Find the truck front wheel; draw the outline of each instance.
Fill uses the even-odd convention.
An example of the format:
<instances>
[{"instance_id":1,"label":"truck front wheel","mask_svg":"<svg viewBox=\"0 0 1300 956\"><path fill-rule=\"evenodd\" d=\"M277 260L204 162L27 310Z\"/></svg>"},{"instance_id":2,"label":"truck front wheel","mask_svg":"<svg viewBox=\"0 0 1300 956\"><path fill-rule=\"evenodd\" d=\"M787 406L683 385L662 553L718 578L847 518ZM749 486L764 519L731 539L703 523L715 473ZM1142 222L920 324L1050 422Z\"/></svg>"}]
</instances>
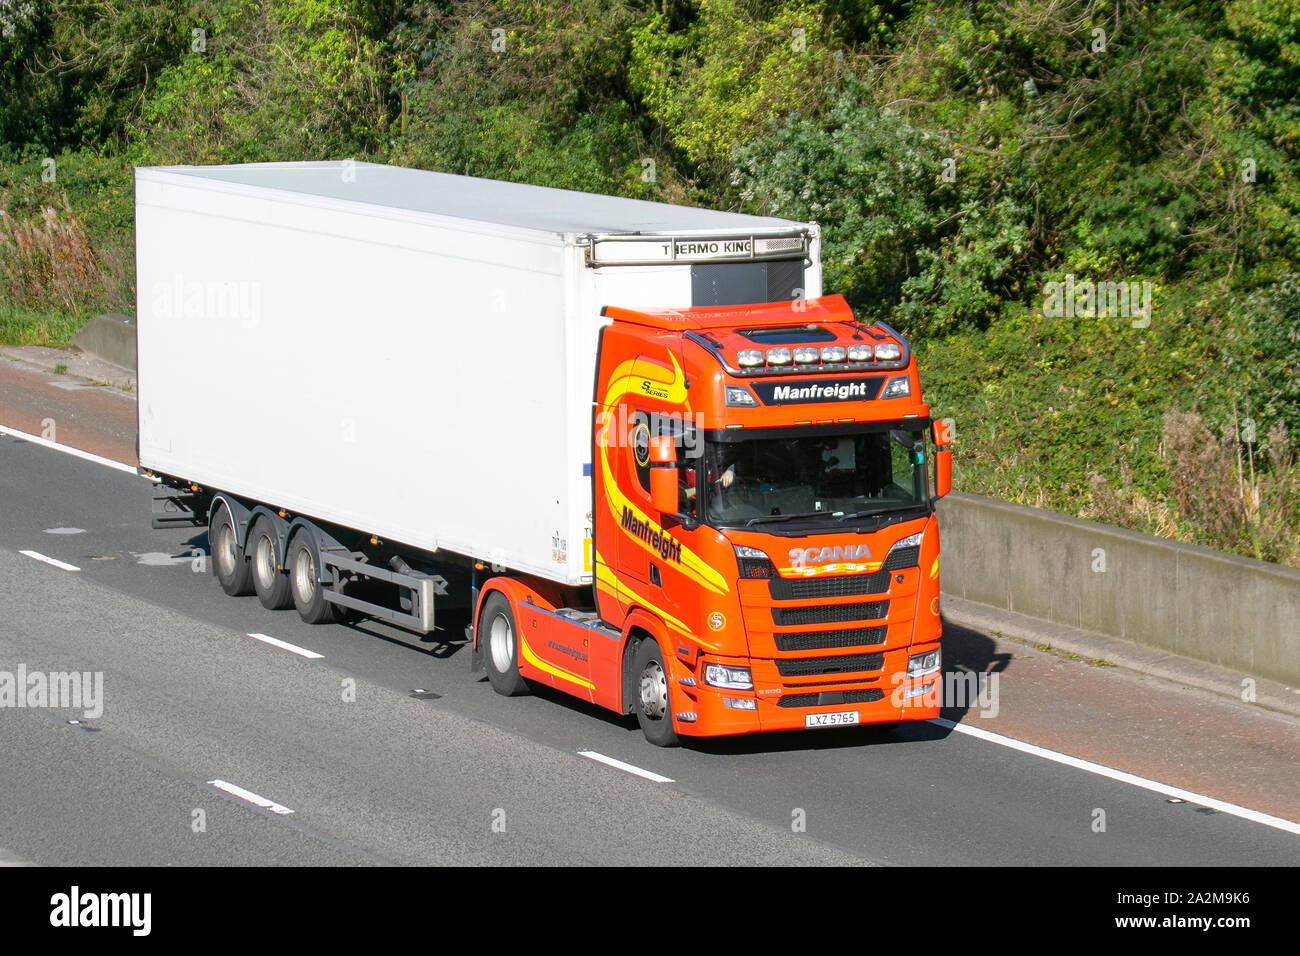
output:
<instances>
[{"instance_id":1,"label":"truck front wheel","mask_svg":"<svg viewBox=\"0 0 1300 956\"><path fill-rule=\"evenodd\" d=\"M518 670L518 640L514 617L508 600L498 592L488 596L478 623L478 640L491 685L496 692L504 696L517 696L527 693L529 689Z\"/></svg>"},{"instance_id":2,"label":"truck front wheel","mask_svg":"<svg viewBox=\"0 0 1300 956\"><path fill-rule=\"evenodd\" d=\"M271 610L286 610L293 602L288 576L277 566L277 546L273 528L265 518L258 518L250 532L246 544L246 549L251 567L254 589L263 606Z\"/></svg>"},{"instance_id":3,"label":"truck front wheel","mask_svg":"<svg viewBox=\"0 0 1300 956\"><path fill-rule=\"evenodd\" d=\"M639 724L647 740L657 747L670 747L679 745L679 739L673 725L668 674L657 641L651 637L646 637L640 642L634 655L633 672L636 676L635 683L635 707Z\"/></svg>"},{"instance_id":4,"label":"truck front wheel","mask_svg":"<svg viewBox=\"0 0 1300 956\"><path fill-rule=\"evenodd\" d=\"M243 596L253 593L253 585L250 567L238 543L235 529L228 512L224 506L219 506L211 516L208 534L213 571L223 590L230 596Z\"/></svg>"}]
</instances>

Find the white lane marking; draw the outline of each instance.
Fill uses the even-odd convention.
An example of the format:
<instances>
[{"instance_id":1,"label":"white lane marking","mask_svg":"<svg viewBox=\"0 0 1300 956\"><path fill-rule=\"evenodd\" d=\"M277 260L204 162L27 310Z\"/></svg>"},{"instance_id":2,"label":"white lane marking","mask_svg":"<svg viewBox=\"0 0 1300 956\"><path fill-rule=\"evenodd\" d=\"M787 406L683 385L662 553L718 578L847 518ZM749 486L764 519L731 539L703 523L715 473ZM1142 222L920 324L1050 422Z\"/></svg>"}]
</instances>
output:
<instances>
[{"instance_id":1,"label":"white lane marking","mask_svg":"<svg viewBox=\"0 0 1300 956\"><path fill-rule=\"evenodd\" d=\"M584 750L578 752L581 756L657 783L674 783L674 779L634 766L597 752Z\"/></svg>"},{"instance_id":2,"label":"white lane marking","mask_svg":"<svg viewBox=\"0 0 1300 956\"><path fill-rule=\"evenodd\" d=\"M127 464L106 458L66 445L60 444L38 436L0 425L0 434L27 441L40 446L65 453L81 459L102 465L133 475L138 475L135 467ZM149 478L150 481L157 482L158 478Z\"/></svg>"},{"instance_id":3,"label":"white lane marking","mask_svg":"<svg viewBox=\"0 0 1300 956\"><path fill-rule=\"evenodd\" d=\"M57 527L45 529L43 533L54 535L73 535L86 533L84 529L73 527Z\"/></svg>"},{"instance_id":4,"label":"white lane marking","mask_svg":"<svg viewBox=\"0 0 1300 956\"><path fill-rule=\"evenodd\" d=\"M81 571L79 567L69 564L47 556L35 551L27 550L22 550L18 553L28 557L66 571Z\"/></svg>"},{"instance_id":5,"label":"white lane marking","mask_svg":"<svg viewBox=\"0 0 1300 956\"><path fill-rule=\"evenodd\" d=\"M1129 773L964 724L958 724L943 718L936 718L931 723L1002 746L1164 795L1202 806L1252 822L1272 827L1300 836L1300 823L1294 822Z\"/></svg>"},{"instance_id":6,"label":"white lane marking","mask_svg":"<svg viewBox=\"0 0 1300 956\"><path fill-rule=\"evenodd\" d=\"M249 637L272 646L285 650L309 659L323 659L323 655L264 634L258 633L247 633Z\"/></svg>"},{"instance_id":7,"label":"white lane marking","mask_svg":"<svg viewBox=\"0 0 1300 956\"><path fill-rule=\"evenodd\" d=\"M217 779L207 781L208 784L231 795L274 813L281 815L293 814L293 810L229 782Z\"/></svg>"}]
</instances>

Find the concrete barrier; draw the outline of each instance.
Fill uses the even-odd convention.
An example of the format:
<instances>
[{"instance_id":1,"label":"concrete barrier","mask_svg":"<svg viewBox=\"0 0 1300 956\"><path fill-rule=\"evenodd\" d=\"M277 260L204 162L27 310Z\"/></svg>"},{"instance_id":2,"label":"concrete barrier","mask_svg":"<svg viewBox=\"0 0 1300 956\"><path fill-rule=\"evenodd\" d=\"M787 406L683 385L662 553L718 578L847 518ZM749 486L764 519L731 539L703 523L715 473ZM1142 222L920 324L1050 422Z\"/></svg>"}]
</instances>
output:
<instances>
[{"instance_id":1,"label":"concrete barrier","mask_svg":"<svg viewBox=\"0 0 1300 956\"><path fill-rule=\"evenodd\" d=\"M70 340L71 345L97 358L133 371L137 369L136 346L136 323L133 317L117 314L96 315L77 333Z\"/></svg>"},{"instance_id":2,"label":"concrete barrier","mask_svg":"<svg viewBox=\"0 0 1300 956\"><path fill-rule=\"evenodd\" d=\"M940 578L943 591L971 600L1284 682L1300 687L1300 571L1128 530L965 493L953 492L938 505L941 543Z\"/></svg>"}]
</instances>

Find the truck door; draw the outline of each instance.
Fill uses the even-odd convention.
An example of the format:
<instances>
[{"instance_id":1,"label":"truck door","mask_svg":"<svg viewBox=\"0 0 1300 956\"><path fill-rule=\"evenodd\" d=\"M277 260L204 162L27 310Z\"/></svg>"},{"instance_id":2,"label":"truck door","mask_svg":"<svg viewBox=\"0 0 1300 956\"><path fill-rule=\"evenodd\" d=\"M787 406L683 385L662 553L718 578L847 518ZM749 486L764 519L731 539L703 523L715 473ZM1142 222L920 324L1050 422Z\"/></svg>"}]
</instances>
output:
<instances>
[{"instance_id":1,"label":"truck door","mask_svg":"<svg viewBox=\"0 0 1300 956\"><path fill-rule=\"evenodd\" d=\"M641 592L641 600L630 599L630 603L641 603L680 619L685 611L681 605L685 596L695 593L695 587L684 587L682 551L693 547L697 533L687 531L679 524L665 529L660 521L662 517L652 506L650 496L649 440L652 436L671 435L678 454L679 490L678 512L690 515L695 513L694 483L697 476L696 461L701 448L689 422L684 422L680 414L650 412L636 407L629 410L632 436L625 459L629 477L625 486L627 497L647 519L648 526L620 526L619 555L620 569L629 579L629 586Z\"/></svg>"},{"instance_id":2,"label":"truck door","mask_svg":"<svg viewBox=\"0 0 1300 956\"><path fill-rule=\"evenodd\" d=\"M629 406L628 410L629 432L627 442L620 457L619 483L629 503L639 510L642 516L654 520L648 492L649 453L652 413ZM618 560L620 573L643 583L648 581L650 560L648 551L643 543L639 520L633 512L625 509L618 537Z\"/></svg>"}]
</instances>

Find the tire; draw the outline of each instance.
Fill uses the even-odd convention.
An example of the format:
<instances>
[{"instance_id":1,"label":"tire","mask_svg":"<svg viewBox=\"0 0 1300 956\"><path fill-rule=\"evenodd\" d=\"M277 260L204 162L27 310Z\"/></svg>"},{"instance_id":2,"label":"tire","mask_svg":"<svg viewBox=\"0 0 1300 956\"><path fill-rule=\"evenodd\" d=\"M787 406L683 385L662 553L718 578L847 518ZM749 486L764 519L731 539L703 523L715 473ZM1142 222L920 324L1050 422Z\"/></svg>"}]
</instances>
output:
<instances>
[{"instance_id":1,"label":"tire","mask_svg":"<svg viewBox=\"0 0 1300 956\"><path fill-rule=\"evenodd\" d=\"M518 641L516 623L508 600L498 592L493 592L486 601L479 622L479 637L482 655L491 685L496 692L503 696L519 696L529 692L529 687L518 670Z\"/></svg>"},{"instance_id":2,"label":"tire","mask_svg":"<svg viewBox=\"0 0 1300 956\"><path fill-rule=\"evenodd\" d=\"M653 637L646 637L639 644L633 659L634 708L640 727L648 742L657 747L676 747L680 742L673 725L671 692L667 672L659 645Z\"/></svg>"},{"instance_id":3,"label":"tire","mask_svg":"<svg viewBox=\"0 0 1300 956\"><path fill-rule=\"evenodd\" d=\"M277 566L277 553L275 532L266 518L258 518L254 523L246 541L245 550L253 581L254 590L264 607L270 610L285 610L293 604L288 575Z\"/></svg>"},{"instance_id":4,"label":"tire","mask_svg":"<svg viewBox=\"0 0 1300 956\"><path fill-rule=\"evenodd\" d=\"M309 624L324 624L336 621L336 606L325 599L325 589L319 581L313 536L306 529L300 528L291 539L287 557L288 580L293 603L303 621Z\"/></svg>"},{"instance_id":5,"label":"tire","mask_svg":"<svg viewBox=\"0 0 1300 956\"><path fill-rule=\"evenodd\" d=\"M210 557L214 574L223 590L230 596L245 596L254 593L251 569L237 540L236 530L225 507L218 506L210 519L208 534Z\"/></svg>"}]
</instances>

